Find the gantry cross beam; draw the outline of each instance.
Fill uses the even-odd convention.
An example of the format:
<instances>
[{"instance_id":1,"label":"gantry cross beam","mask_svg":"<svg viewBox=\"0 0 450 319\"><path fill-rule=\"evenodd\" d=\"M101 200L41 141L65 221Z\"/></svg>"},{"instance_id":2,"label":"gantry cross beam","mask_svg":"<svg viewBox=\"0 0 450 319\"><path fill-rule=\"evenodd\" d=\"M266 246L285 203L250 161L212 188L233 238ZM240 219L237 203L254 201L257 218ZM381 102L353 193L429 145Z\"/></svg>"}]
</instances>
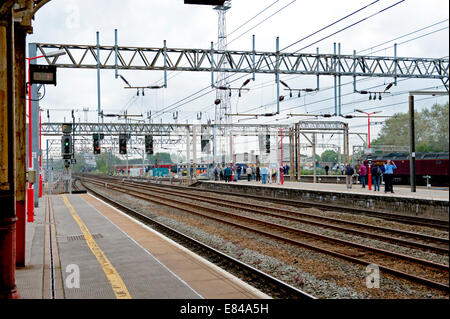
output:
<instances>
[{"instance_id":1,"label":"gantry cross beam","mask_svg":"<svg viewBox=\"0 0 450 319\"><path fill-rule=\"evenodd\" d=\"M378 77L412 78L441 79L448 89L449 67L449 59L438 58L396 57L352 55L268 52L203 49L172 48L162 47L157 48L143 47L131 47L117 46L117 65L115 61L115 46L99 46L100 54L100 69L192 71L283 74L324 75ZM80 45L36 43L38 51L42 54L55 49L64 49L67 54L60 57L46 58L48 64L63 68L76 68L97 69L97 45Z\"/></svg>"},{"instance_id":2,"label":"gantry cross beam","mask_svg":"<svg viewBox=\"0 0 450 319\"><path fill-rule=\"evenodd\" d=\"M187 130L192 133L193 124L155 124L133 123L105 123L100 125L101 131L106 137L111 135L115 136L124 133L130 133L132 136L149 134L155 136L167 136L186 135ZM221 124L216 126L217 130L225 129L236 135L257 135L261 132L265 132L268 130L272 132L277 132L281 128L288 128L290 125L279 125L239 124ZM73 127L76 135L81 136L91 135L98 132L98 123L75 123ZM47 136L62 136L62 123L42 123L42 135ZM213 125L204 125L194 125L197 127L202 127L202 131L198 134L212 134L207 130L211 131Z\"/></svg>"}]
</instances>

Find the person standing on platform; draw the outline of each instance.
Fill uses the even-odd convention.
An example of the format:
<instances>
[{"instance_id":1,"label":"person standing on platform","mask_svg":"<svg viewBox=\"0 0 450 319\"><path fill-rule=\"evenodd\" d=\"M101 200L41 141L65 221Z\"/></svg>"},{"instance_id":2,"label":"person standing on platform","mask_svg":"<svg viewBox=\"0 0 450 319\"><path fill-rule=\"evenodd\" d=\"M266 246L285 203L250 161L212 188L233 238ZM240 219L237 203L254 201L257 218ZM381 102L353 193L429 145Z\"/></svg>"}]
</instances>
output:
<instances>
[{"instance_id":1,"label":"person standing on platform","mask_svg":"<svg viewBox=\"0 0 450 319\"><path fill-rule=\"evenodd\" d=\"M324 169L325 169L326 176L327 174L328 176L329 167L327 164Z\"/></svg>"},{"instance_id":2,"label":"person standing on platform","mask_svg":"<svg viewBox=\"0 0 450 319\"><path fill-rule=\"evenodd\" d=\"M256 176L256 180L257 182L261 181L261 170L259 165L257 165L255 172Z\"/></svg>"},{"instance_id":3,"label":"person standing on platform","mask_svg":"<svg viewBox=\"0 0 450 319\"><path fill-rule=\"evenodd\" d=\"M263 165L260 170L261 176L262 184L266 184L266 180L268 171L268 169Z\"/></svg>"},{"instance_id":4,"label":"person standing on platform","mask_svg":"<svg viewBox=\"0 0 450 319\"><path fill-rule=\"evenodd\" d=\"M394 162L388 159L386 164L384 164L385 173L384 171L385 190L385 193L389 192L394 193L393 188L393 179L394 169L396 169L397 168Z\"/></svg>"},{"instance_id":5,"label":"person standing on platform","mask_svg":"<svg viewBox=\"0 0 450 319\"><path fill-rule=\"evenodd\" d=\"M352 182L353 184L352 177L353 179L354 169L348 162L345 168L346 180L347 189L351 189L352 187Z\"/></svg>"},{"instance_id":6,"label":"person standing on platform","mask_svg":"<svg viewBox=\"0 0 450 319\"><path fill-rule=\"evenodd\" d=\"M365 188L366 183L367 167L366 167L363 162L360 166L359 171L359 173L362 185L362 188Z\"/></svg>"},{"instance_id":7,"label":"person standing on platform","mask_svg":"<svg viewBox=\"0 0 450 319\"><path fill-rule=\"evenodd\" d=\"M344 169L345 171L344 166L342 163L340 166L341 175L344 175Z\"/></svg>"},{"instance_id":8,"label":"person standing on platform","mask_svg":"<svg viewBox=\"0 0 450 319\"><path fill-rule=\"evenodd\" d=\"M224 171L225 178L225 182L230 182L231 180L231 173L232 175L231 168L228 166L227 166Z\"/></svg>"},{"instance_id":9,"label":"person standing on platform","mask_svg":"<svg viewBox=\"0 0 450 319\"><path fill-rule=\"evenodd\" d=\"M224 171L222 165L220 165L219 170L219 180L222 181L224 180Z\"/></svg>"},{"instance_id":10,"label":"person standing on platform","mask_svg":"<svg viewBox=\"0 0 450 319\"><path fill-rule=\"evenodd\" d=\"M372 181L372 182L374 186L374 191L380 191L380 184L382 172L380 168L377 163L374 163L371 169Z\"/></svg>"},{"instance_id":11,"label":"person standing on platform","mask_svg":"<svg viewBox=\"0 0 450 319\"><path fill-rule=\"evenodd\" d=\"M240 178L241 174L241 166L236 165L238 166L236 166L237 180L241 179Z\"/></svg>"},{"instance_id":12,"label":"person standing on platform","mask_svg":"<svg viewBox=\"0 0 450 319\"><path fill-rule=\"evenodd\" d=\"M218 177L219 173L217 165L214 169L214 180L217 181L218 181Z\"/></svg>"},{"instance_id":13,"label":"person standing on platform","mask_svg":"<svg viewBox=\"0 0 450 319\"><path fill-rule=\"evenodd\" d=\"M252 177L252 169L249 165L246 170L248 182L250 182Z\"/></svg>"}]
</instances>

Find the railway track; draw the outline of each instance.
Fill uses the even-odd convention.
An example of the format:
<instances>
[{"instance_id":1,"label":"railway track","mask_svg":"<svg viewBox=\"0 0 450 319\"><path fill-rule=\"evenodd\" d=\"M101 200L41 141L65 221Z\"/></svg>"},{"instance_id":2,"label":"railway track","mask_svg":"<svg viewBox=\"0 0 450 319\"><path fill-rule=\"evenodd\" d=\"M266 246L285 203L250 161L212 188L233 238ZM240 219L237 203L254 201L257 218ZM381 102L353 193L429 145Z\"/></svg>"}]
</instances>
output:
<instances>
[{"instance_id":1,"label":"railway track","mask_svg":"<svg viewBox=\"0 0 450 319\"><path fill-rule=\"evenodd\" d=\"M377 210L370 210L361 208L322 203L303 201L299 201L290 199L266 197L250 194L231 193L226 191L212 190L198 189L198 191L207 192L214 194L231 195L246 198L265 201L265 202L269 201L273 203L303 208L314 208L325 211L334 211L379 218L391 221L406 223L413 225L422 226L433 227L435 228L450 231L450 226L449 221L418 217L416 216L410 216ZM176 185L170 185L160 184L161 187L168 187L182 190L193 189L192 187ZM147 184L147 182L140 181L139 183L143 183Z\"/></svg>"},{"instance_id":2,"label":"railway track","mask_svg":"<svg viewBox=\"0 0 450 319\"><path fill-rule=\"evenodd\" d=\"M103 195L82 183L84 188L88 189L91 193L140 221L150 226L186 247L190 247L195 252L203 256L214 263L232 272L246 281L275 298L306 299L317 299L305 292L275 278L222 252L207 245L170 227L159 222L154 219L139 212L132 208L109 197Z\"/></svg>"},{"instance_id":3,"label":"railway track","mask_svg":"<svg viewBox=\"0 0 450 319\"><path fill-rule=\"evenodd\" d=\"M230 208L243 210L267 216L282 218L289 220L321 227L384 241L405 246L406 247L412 247L442 254L448 254L449 248L449 239L412 232L349 221L330 217L326 217L313 214L294 211L286 209L269 207L262 205L238 202L229 200L225 201L218 201L216 196L210 196L202 194L201 200L212 204ZM166 192L160 189L161 187L149 185L143 185L139 183L122 181L122 185L128 185L142 189L150 189L154 192L163 194ZM191 190L188 195L186 190L170 190L171 194L175 194L180 197L194 200L198 200L198 194L193 194L196 192ZM396 237L391 236L396 235Z\"/></svg>"},{"instance_id":4,"label":"railway track","mask_svg":"<svg viewBox=\"0 0 450 319\"><path fill-rule=\"evenodd\" d=\"M149 185L157 185L164 188L177 189L183 191L191 191L195 190L203 193L201 194L209 193L216 196L219 195L235 196L247 199L251 199L302 208L313 208L325 211L341 212L378 218L390 221L399 222L413 225L431 227L438 229L449 231L450 227L449 221L403 215L379 210L370 210L361 208L322 203L303 201L299 201L290 199L266 197L250 194L233 193L225 191L213 190L198 189L191 187L171 184L153 183L147 180L134 180L132 181L138 184ZM124 178L116 177L102 177L102 179L108 179L112 181L125 180Z\"/></svg>"},{"instance_id":5,"label":"railway track","mask_svg":"<svg viewBox=\"0 0 450 319\"><path fill-rule=\"evenodd\" d=\"M177 194L141 188L136 185L129 185L111 180L104 182L90 179L89 182L100 187L104 187L125 193L144 200L149 201L217 221L217 222L224 223L292 244L308 248L356 263L366 265L374 263L378 264L381 270L424 285L448 292L448 276L449 266L414 257L356 243L342 240L301 230L291 227L284 226L279 223L272 223L256 218L245 216L220 209L208 207L183 201L182 198L169 198L175 196L181 197L181 194ZM362 255L365 259L359 259Z\"/></svg>"}]
</instances>

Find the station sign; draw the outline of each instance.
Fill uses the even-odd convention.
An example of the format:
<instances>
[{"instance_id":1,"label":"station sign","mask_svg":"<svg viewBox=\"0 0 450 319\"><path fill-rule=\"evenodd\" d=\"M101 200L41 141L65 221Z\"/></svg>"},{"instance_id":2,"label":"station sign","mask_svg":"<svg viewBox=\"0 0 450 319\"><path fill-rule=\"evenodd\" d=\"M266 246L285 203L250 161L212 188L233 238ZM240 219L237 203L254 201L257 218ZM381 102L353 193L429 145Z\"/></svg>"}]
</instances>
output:
<instances>
[{"instance_id":1,"label":"station sign","mask_svg":"<svg viewBox=\"0 0 450 319\"><path fill-rule=\"evenodd\" d=\"M46 65L30 64L30 84L51 84L56 85L56 66L52 65Z\"/></svg>"}]
</instances>

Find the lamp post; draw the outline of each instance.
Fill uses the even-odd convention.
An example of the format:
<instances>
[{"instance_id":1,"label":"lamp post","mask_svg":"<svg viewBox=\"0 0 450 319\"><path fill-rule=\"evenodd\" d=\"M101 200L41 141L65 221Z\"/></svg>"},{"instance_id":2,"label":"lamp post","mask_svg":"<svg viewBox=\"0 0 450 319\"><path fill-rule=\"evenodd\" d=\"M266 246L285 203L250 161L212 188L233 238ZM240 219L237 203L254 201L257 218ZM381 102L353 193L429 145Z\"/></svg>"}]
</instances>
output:
<instances>
[{"instance_id":1,"label":"lamp post","mask_svg":"<svg viewBox=\"0 0 450 319\"><path fill-rule=\"evenodd\" d=\"M368 118L368 148L370 151L370 116L377 113L379 113L382 111L377 111L369 113L363 111L358 109L357 109L354 111L361 113L366 114ZM368 189L371 190L372 182L371 177L371 165L369 161L368 166Z\"/></svg>"},{"instance_id":2,"label":"lamp post","mask_svg":"<svg viewBox=\"0 0 450 319\"><path fill-rule=\"evenodd\" d=\"M65 54L65 50L56 50L58 51L53 51L43 55L32 57L25 58L28 62L28 85L29 119L29 129L28 127L29 133L28 141L29 149L29 155L28 159L29 163L29 170L32 170L33 166L32 161L32 108L31 79L31 75L30 68L31 60L33 60L44 57L54 57ZM27 191L27 222L34 222L34 207L33 203L34 199L34 194L33 183L29 183ZM41 175L39 178L41 182L42 180ZM39 185L42 187L42 184Z\"/></svg>"}]
</instances>

